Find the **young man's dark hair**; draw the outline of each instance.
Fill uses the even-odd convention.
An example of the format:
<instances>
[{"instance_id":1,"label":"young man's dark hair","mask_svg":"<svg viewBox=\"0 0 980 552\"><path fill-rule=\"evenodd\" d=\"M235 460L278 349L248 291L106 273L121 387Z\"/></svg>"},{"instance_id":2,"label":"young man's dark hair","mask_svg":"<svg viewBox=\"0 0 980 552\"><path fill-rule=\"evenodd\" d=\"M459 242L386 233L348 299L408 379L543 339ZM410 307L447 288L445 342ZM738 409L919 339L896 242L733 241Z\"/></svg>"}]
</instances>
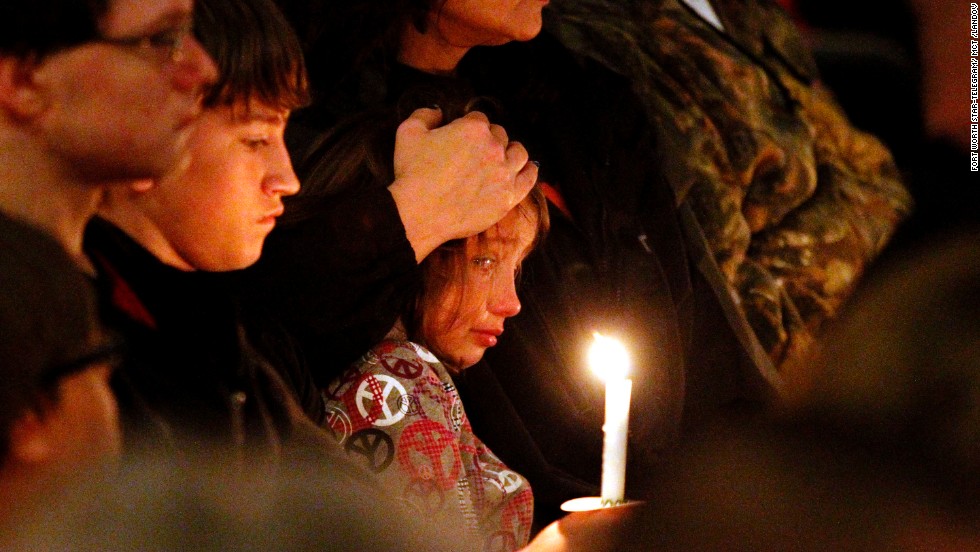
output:
<instances>
[{"instance_id":1,"label":"young man's dark hair","mask_svg":"<svg viewBox=\"0 0 980 552\"><path fill-rule=\"evenodd\" d=\"M26 57L31 56L43 57L58 50L77 45L100 37L98 21L108 12L110 0L6 0L0 3L0 52Z\"/></svg>"},{"instance_id":2,"label":"young man's dark hair","mask_svg":"<svg viewBox=\"0 0 980 552\"><path fill-rule=\"evenodd\" d=\"M195 35L215 61L219 71L218 81L205 94L203 101L205 108L257 101L270 107L286 110L292 110L306 105L309 101L306 72L301 45L282 14L271 0L257 0L253 2L220 2L198 1L195 5Z\"/></svg>"}]
</instances>

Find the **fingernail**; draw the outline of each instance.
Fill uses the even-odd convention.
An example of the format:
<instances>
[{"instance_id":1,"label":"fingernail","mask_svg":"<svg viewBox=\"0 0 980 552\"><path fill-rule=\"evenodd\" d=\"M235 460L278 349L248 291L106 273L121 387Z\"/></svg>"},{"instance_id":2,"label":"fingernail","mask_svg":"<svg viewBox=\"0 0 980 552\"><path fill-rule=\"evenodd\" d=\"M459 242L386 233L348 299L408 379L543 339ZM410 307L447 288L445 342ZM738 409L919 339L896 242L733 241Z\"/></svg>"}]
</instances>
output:
<instances>
[{"instance_id":1,"label":"fingernail","mask_svg":"<svg viewBox=\"0 0 980 552\"><path fill-rule=\"evenodd\" d=\"M431 109L437 110L441 110L441 108L439 104L434 103L427 106Z\"/></svg>"},{"instance_id":2,"label":"fingernail","mask_svg":"<svg viewBox=\"0 0 980 552\"><path fill-rule=\"evenodd\" d=\"M538 168L542 167L541 166L541 164L539 161L535 160L530 160L530 162L536 166Z\"/></svg>"}]
</instances>

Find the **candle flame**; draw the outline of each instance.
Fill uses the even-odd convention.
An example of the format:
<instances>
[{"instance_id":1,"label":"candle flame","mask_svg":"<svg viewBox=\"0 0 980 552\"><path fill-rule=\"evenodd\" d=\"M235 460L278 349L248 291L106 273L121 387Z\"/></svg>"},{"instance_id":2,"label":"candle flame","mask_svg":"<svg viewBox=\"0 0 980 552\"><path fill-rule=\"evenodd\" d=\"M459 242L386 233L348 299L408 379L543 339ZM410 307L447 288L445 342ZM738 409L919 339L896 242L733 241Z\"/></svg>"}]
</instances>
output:
<instances>
[{"instance_id":1,"label":"candle flame","mask_svg":"<svg viewBox=\"0 0 980 552\"><path fill-rule=\"evenodd\" d=\"M591 370L605 381L626 378L630 364L630 359L625 347L617 340L595 332L594 341L589 351L588 357Z\"/></svg>"}]
</instances>

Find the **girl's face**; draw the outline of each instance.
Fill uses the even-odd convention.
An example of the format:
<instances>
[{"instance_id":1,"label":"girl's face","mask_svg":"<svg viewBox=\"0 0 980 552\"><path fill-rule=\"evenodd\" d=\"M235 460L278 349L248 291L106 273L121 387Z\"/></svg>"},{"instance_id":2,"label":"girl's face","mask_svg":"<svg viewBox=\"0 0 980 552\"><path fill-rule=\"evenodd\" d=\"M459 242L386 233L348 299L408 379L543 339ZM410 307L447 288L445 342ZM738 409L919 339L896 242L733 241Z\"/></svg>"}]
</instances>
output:
<instances>
[{"instance_id":1,"label":"girl's face","mask_svg":"<svg viewBox=\"0 0 980 552\"><path fill-rule=\"evenodd\" d=\"M520 264L530 249L538 231L536 215L522 205L514 209L495 226L478 236L466 239L464 257L465 265L456 280L448 285L442 295L435 300L432 309L425 313L422 323L422 338L430 349L452 370L461 370L479 362L487 348L495 345L504 328L504 320L517 314L521 306L516 293L515 278Z\"/></svg>"},{"instance_id":2,"label":"girl's face","mask_svg":"<svg viewBox=\"0 0 980 552\"><path fill-rule=\"evenodd\" d=\"M549 0L436 0L432 16L435 30L449 43L457 46L468 47L480 45L499 45L516 40L525 41L535 37L540 32L542 25L542 9Z\"/></svg>"}]
</instances>

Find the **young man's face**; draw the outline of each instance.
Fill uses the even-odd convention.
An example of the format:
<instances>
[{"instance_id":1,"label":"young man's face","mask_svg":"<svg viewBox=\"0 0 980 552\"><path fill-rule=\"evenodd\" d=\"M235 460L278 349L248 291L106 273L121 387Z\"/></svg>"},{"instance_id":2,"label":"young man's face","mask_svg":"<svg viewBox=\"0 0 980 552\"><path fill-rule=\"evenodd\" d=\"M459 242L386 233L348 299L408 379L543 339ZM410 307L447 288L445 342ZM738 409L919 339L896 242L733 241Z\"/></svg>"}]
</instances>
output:
<instances>
[{"instance_id":1,"label":"young man's face","mask_svg":"<svg viewBox=\"0 0 980 552\"><path fill-rule=\"evenodd\" d=\"M43 122L49 148L82 178L99 182L159 177L181 161L190 125L200 112L199 99L203 87L216 79L217 68L194 38L186 33L192 18L192 0L112 0L108 13L101 23L102 40L95 40L53 54L43 59L35 71L35 79L47 92Z\"/></svg>"},{"instance_id":2,"label":"young man's face","mask_svg":"<svg viewBox=\"0 0 980 552\"><path fill-rule=\"evenodd\" d=\"M283 210L282 197L298 193L299 182L293 170L283 138L288 113L255 103L248 110L241 105L207 109L193 126L189 141L189 163L186 168L165 177L143 197L141 208L158 228L165 248L153 251L164 261L187 270L225 271L245 268L258 260L265 239Z\"/></svg>"}]
</instances>

